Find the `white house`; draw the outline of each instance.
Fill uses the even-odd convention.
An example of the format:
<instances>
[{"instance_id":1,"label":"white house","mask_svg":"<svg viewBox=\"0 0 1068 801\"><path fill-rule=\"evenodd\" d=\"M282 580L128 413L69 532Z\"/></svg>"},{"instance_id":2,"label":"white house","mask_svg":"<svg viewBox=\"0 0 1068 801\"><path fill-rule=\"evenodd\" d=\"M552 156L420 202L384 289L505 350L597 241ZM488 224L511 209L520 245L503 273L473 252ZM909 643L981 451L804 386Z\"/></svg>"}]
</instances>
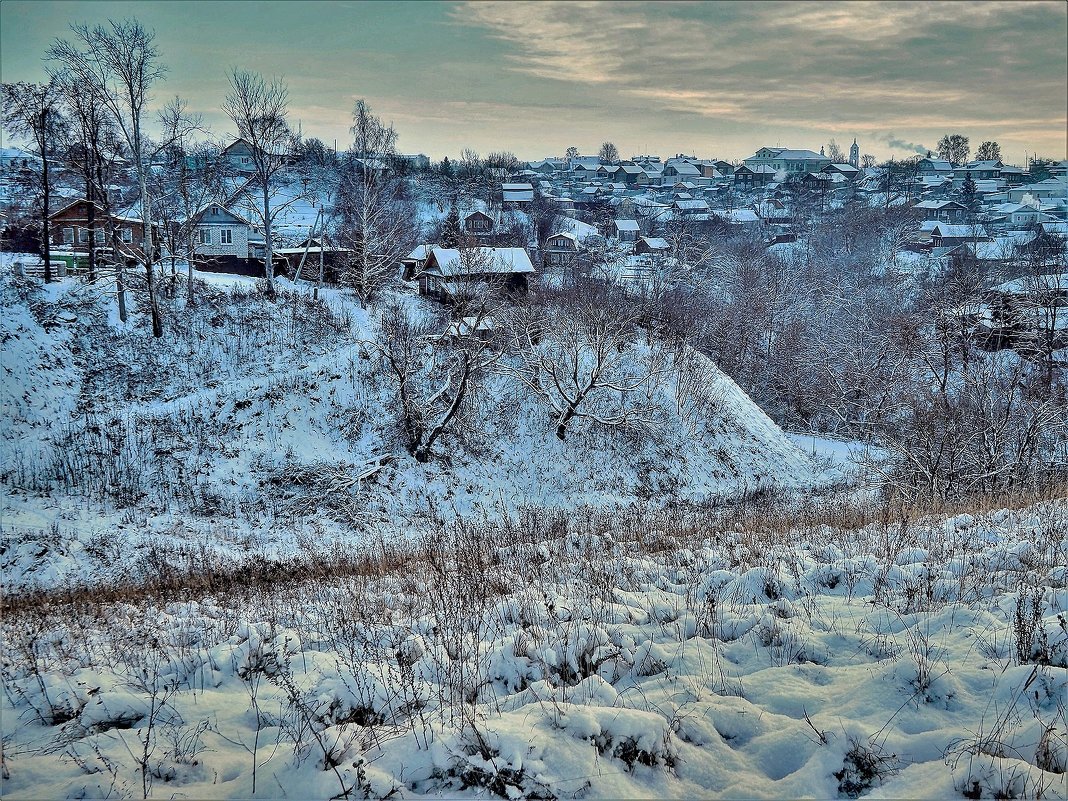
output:
<instances>
[{"instance_id":1,"label":"white house","mask_svg":"<svg viewBox=\"0 0 1068 801\"><path fill-rule=\"evenodd\" d=\"M248 221L218 204L212 204L203 208L189 220L194 227L194 251L196 256L215 257L232 257L247 259L250 255L250 248L249 244L252 227Z\"/></svg>"}]
</instances>

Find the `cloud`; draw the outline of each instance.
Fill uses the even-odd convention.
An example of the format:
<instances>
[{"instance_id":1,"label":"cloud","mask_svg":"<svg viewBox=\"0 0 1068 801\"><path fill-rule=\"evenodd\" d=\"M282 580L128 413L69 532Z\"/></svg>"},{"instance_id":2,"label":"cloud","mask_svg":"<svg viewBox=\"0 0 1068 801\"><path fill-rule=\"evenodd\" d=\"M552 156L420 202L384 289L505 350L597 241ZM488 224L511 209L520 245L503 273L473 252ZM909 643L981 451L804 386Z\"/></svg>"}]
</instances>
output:
<instances>
[{"instance_id":1,"label":"cloud","mask_svg":"<svg viewBox=\"0 0 1068 801\"><path fill-rule=\"evenodd\" d=\"M1066 104L1063 72L1049 67L1065 61L1065 5L1045 3L960 3L950 25L933 19L927 3L879 3L642 4L473 2L455 7L453 20L478 27L504 45L504 70L533 78L584 87L621 115L670 113L706 118L713 122L800 128L813 137L874 129L906 131L908 137L879 136L891 147L926 153L925 146L906 140L937 135L937 130L972 126L996 136L999 125L1017 129L1021 109L1035 123L1036 133L1055 140L1062 138Z\"/></svg>"}]
</instances>

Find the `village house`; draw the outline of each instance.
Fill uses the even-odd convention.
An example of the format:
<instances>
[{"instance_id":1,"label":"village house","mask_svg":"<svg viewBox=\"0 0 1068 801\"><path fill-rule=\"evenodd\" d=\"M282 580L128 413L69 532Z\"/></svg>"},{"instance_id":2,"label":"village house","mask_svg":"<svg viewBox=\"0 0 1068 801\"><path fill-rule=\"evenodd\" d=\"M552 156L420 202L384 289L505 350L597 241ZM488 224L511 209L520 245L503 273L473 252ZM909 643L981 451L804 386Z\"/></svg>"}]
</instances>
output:
<instances>
[{"instance_id":1,"label":"village house","mask_svg":"<svg viewBox=\"0 0 1068 801\"><path fill-rule=\"evenodd\" d=\"M763 147L752 156L743 160L745 165L751 169L760 166L772 167L774 171L784 171L788 173L797 173L818 172L831 163L831 159L824 155L805 149L774 148Z\"/></svg>"},{"instance_id":2,"label":"village house","mask_svg":"<svg viewBox=\"0 0 1068 801\"><path fill-rule=\"evenodd\" d=\"M462 229L465 235L482 240L492 238L496 232L496 221L488 214L480 210L475 210L462 217Z\"/></svg>"},{"instance_id":3,"label":"village house","mask_svg":"<svg viewBox=\"0 0 1068 801\"><path fill-rule=\"evenodd\" d=\"M844 176L849 181L856 181L862 173L859 169L850 164L832 163L823 168L822 172L826 174L836 174Z\"/></svg>"},{"instance_id":4,"label":"village house","mask_svg":"<svg viewBox=\"0 0 1068 801\"><path fill-rule=\"evenodd\" d=\"M913 209L925 220L931 220L955 224L961 224L965 222L970 214L968 208L959 202L943 200L924 200L914 204Z\"/></svg>"},{"instance_id":5,"label":"village house","mask_svg":"<svg viewBox=\"0 0 1068 801\"><path fill-rule=\"evenodd\" d=\"M613 223L613 237L621 242L634 243L637 239L640 231L638 222L636 220L624 219L616 219Z\"/></svg>"},{"instance_id":6,"label":"village house","mask_svg":"<svg viewBox=\"0 0 1068 801\"><path fill-rule=\"evenodd\" d=\"M572 266L576 263L578 256L578 239L574 234L567 232L558 232L547 238L542 249L542 258L543 268L567 268Z\"/></svg>"},{"instance_id":7,"label":"village house","mask_svg":"<svg viewBox=\"0 0 1068 801\"><path fill-rule=\"evenodd\" d=\"M254 153L250 144L245 140L239 138L225 148L220 152L219 157L231 171L251 174L256 170L253 159Z\"/></svg>"},{"instance_id":8,"label":"village house","mask_svg":"<svg viewBox=\"0 0 1068 801\"><path fill-rule=\"evenodd\" d=\"M1000 160L985 160L981 161L973 161L954 171L956 177L970 176L973 180L988 179L996 179L1001 177L1001 171L1004 165Z\"/></svg>"},{"instance_id":9,"label":"village house","mask_svg":"<svg viewBox=\"0 0 1068 801\"><path fill-rule=\"evenodd\" d=\"M938 223L931 229L931 240L934 248L938 249L945 248L954 248L967 242L989 241L989 237L984 227L980 225L957 225L945 223Z\"/></svg>"},{"instance_id":10,"label":"village house","mask_svg":"<svg viewBox=\"0 0 1068 801\"><path fill-rule=\"evenodd\" d=\"M193 228L194 254L201 259L214 262L220 265L235 259L248 260L250 253L249 243L252 232L252 225L242 217L217 204L212 204L200 210L188 222Z\"/></svg>"},{"instance_id":11,"label":"village house","mask_svg":"<svg viewBox=\"0 0 1068 801\"><path fill-rule=\"evenodd\" d=\"M916 164L916 171L919 176L935 176L948 177L954 172L954 168L951 162L944 159L940 159L929 156L924 158L919 159Z\"/></svg>"},{"instance_id":12,"label":"village house","mask_svg":"<svg viewBox=\"0 0 1068 801\"><path fill-rule=\"evenodd\" d=\"M443 300L447 300L471 285L482 283L498 287L509 292L519 293L527 291L529 278L535 271L525 248L506 248L478 247L461 250L437 247L432 249L418 278L420 293Z\"/></svg>"},{"instance_id":13,"label":"village house","mask_svg":"<svg viewBox=\"0 0 1068 801\"><path fill-rule=\"evenodd\" d=\"M99 204L92 204L94 211L94 242L90 243L89 220L89 201L81 197L49 216L49 235L52 246L76 253L88 253L91 248L109 251L114 245L120 255L130 262L138 260L141 256L144 243L144 224L140 219L127 215L112 214L107 217ZM108 229L114 225L117 241L108 241Z\"/></svg>"},{"instance_id":14,"label":"village house","mask_svg":"<svg viewBox=\"0 0 1068 801\"><path fill-rule=\"evenodd\" d=\"M649 258L663 256L667 254L670 250L670 246L666 239L655 237L640 237L635 244L634 251L635 255Z\"/></svg>"},{"instance_id":15,"label":"village house","mask_svg":"<svg viewBox=\"0 0 1068 801\"><path fill-rule=\"evenodd\" d=\"M503 208L519 208L528 206L533 202L534 196L534 187L529 183L504 183L502 186L502 204Z\"/></svg>"},{"instance_id":16,"label":"village house","mask_svg":"<svg viewBox=\"0 0 1068 801\"><path fill-rule=\"evenodd\" d=\"M768 165L761 165L750 167L742 164L733 171L733 180L737 187L744 191L764 186L773 181L778 170Z\"/></svg>"},{"instance_id":17,"label":"village house","mask_svg":"<svg viewBox=\"0 0 1068 801\"><path fill-rule=\"evenodd\" d=\"M402 273L402 280L409 281L415 280L424 268L427 259L434 248L439 247L437 244L421 244L416 247L405 257L401 259Z\"/></svg>"}]
</instances>

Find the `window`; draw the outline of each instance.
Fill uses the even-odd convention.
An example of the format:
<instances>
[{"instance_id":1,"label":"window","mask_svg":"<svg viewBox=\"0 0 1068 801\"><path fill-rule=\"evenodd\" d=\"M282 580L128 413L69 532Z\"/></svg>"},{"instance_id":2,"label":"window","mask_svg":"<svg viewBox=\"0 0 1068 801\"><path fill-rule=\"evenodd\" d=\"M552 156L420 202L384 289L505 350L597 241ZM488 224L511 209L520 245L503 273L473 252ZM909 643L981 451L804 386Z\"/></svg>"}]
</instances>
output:
<instances>
[{"instance_id":1,"label":"window","mask_svg":"<svg viewBox=\"0 0 1068 801\"><path fill-rule=\"evenodd\" d=\"M251 161L249 157L242 157L240 162L244 165L247 165L251 163Z\"/></svg>"},{"instance_id":2,"label":"window","mask_svg":"<svg viewBox=\"0 0 1068 801\"><path fill-rule=\"evenodd\" d=\"M78 243L83 244L88 243L88 230L83 228L78 228Z\"/></svg>"},{"instance_id":3,"label":"window","mask_svg":"<svg viewBox=\"0 0 1068 801\"><path fill-rule=\"evenodd\" d=\"M219 216L220 212L219 207L215 206L214 205L211 209L211 215L214 216Z\"/></svg>"},{"instance_id":4,"label":"window","mask_svg":"<svg viewBox=\"0 0 1068 801\"><path fill-rule=\"evenodd\" d=\"M202 245L208 245L212 244L211 233L210 229L204 228L199 229L200 243Z\"/></svg>"},{"instance_id":5,"label":"window","mask_svg":"<svg viewBox=\"0 0 1068 801\"><path fill-rule=\"evenodd\" d=\"M105 234L104 230L100 229L96 229L94 233L94 239L97 244L103 244L105 241Z\"/></svg>"},{"instance_id":6,"label":"window","mask_svg":"<svg viewBox=\"0 0 1068 801\"><path fill-rule=\"evenodd\" d=\"M232 245L232 229L221 229L220 234L220 244L227 245Z\"/></svg>"},{"instance_id":7,"label":"window","mask_svg":"<svg viewBox=\"0 0 1068 801\"><path fill-rule=\"evenodd\" d=\"M128 243L132 243L133 239L133 232L131 228L127 227L121 230L121 237L123 242Z\"/></svg>"},{"instance_id":8,"label":"window","mask_svg":"<svg viewBox=\"0 0 1068 801\"><path fill-rule=\"evenodd\" d=\"M68 244L73 244L74 240L74 229L71 227L64 227L62 230L62 239L63 243Z\"/></svg>"}]
</instances>

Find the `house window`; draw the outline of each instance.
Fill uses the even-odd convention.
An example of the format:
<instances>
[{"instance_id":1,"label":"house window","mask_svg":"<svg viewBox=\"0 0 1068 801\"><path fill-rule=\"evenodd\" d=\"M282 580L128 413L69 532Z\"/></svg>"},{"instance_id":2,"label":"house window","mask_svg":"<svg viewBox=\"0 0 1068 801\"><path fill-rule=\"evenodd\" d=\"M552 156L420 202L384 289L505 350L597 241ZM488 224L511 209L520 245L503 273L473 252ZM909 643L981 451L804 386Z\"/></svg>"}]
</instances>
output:
<instances>
[{"instance_id":1,"label":"house window","mask_svg":"<svg viewBox=\"0 0 1068 801\"><path fill-rule=\"evenodd\" d=\"M212 242L211 237L211 233L210 229L204 228L199 229L200 241L200 245L210 245Z\"/></svg>"},{"instance_id":2,"label":"house window","mask_svg":"<svg viewBox=\"0 0 1068 801\"><path fill-rule=\"evenodd\" d=\"M78 243L83 244L88 243L88 230L83 228L78 228Z\"/></svg>"},{"instance_id":3,"label":"house window","mask_svg":"<svg viewBox=\"0 0 1068 801\"><path fill-rule=\"evenodd\" d=\"M103 244L105 241L105 232L101 229L96 229L94 233L94 239L97 244Z\"/></svg>"},{"instance_id":4,"label":"house window","mask_svg":"<svg viewBox=\"0 0 1068 801\"><path fill-rule=\"evenodd\" d=\"M219 208L215 206L214 205L211 209L211 215L214 216L219 216L220 212Z\"/></svg>"},{"instance_id":5,"label":"house window","mask_svg":"<svg viewBox=\"0 0 1068 801\"><path fill-rule=\"evenodd\" d=\"M221 229L220 234L220 244L227 245L232 245L232 229Z\"/></svg>"},{"instance_id":6,"label":"house window","mask_svg":"<svg viewBox=\"0 0 1068 801\"><path fill-rule=\"evenodd\" d=\"M62 230L62 240L64 244L73 244L74 240L74 229L71 227L64 227Z\"/></svg>"},{"instance_id":7,"label":"house window","mask_svg":"<svg viewBox=\"0 0 1068 801\"><path fill-rule=\"evenodd\" d=\"M124 243L132 243L133 239L133 233L132 229L128 227L121 229L121 238Z\"/></svg>"},{"instance_id":8,"label":"house window","mask_svg":"<svg viewBox=\"0 0 1068 801\"><path fill-rule=\"evenodd\" d=\"M248 157L242 157L240 162L244 165L246 165L250 164L250 158Z\"/></svg>"}]
</instances>

